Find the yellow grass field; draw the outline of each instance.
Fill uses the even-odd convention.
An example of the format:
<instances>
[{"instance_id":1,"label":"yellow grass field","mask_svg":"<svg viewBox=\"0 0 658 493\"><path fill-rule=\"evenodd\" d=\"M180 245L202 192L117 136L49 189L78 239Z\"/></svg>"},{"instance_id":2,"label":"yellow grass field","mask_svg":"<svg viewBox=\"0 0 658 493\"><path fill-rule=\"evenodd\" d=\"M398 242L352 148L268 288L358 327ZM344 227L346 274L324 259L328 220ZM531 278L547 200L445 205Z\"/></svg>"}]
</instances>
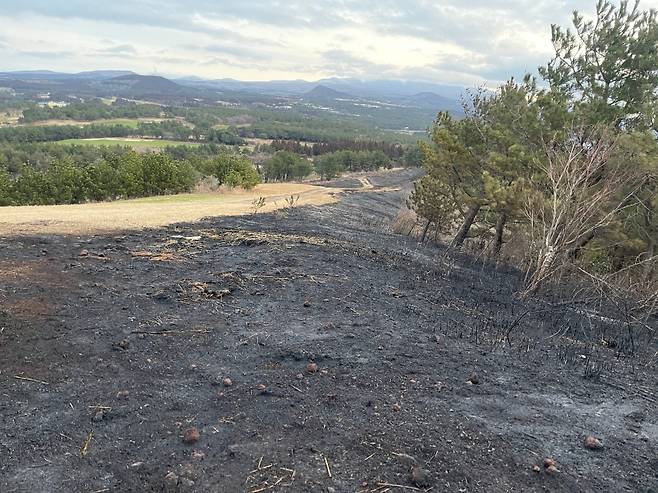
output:
<instances>
[{"instance_id":1,"label":"yellow grass field","mask_svg":"<svg viewBox=\"0 0 658 493\"><path fill-rule=\"evenodd\" d=\"M300 196L294 205L322 205L336 202L341 190L297 183L260 184L252 190L231 190L226 192L182 194L112 202L70 205L0 207L0 236L13 236L37 234L61 234L80 235L157 227L180 222L190 222L213 216L232 216L253 213L256 208L254 203L262 197L265 201L263 206L257 209L259 213L273 211L287 206L286 198Z\"/></svg>"}]
</instances>

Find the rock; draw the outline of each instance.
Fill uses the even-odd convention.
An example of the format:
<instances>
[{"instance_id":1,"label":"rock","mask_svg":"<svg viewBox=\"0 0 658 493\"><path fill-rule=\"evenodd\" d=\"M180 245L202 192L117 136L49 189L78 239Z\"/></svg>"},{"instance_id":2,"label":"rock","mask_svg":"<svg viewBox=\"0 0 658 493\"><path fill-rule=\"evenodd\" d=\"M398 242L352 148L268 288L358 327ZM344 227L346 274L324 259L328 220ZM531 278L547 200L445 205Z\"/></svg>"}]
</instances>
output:
<instances>
[{"instance_id":1,"label":"rock","mask_svg":"<svg viewBox=\"0 0 658 493\"><path fill-rule=\"evenodd\" d=\"M121 341L113 344L113 347L115 350L124 351L128 349L130 345L129 340L125 339Z\"/></svg>"},{"instance_id":2,"label":"rock","mask_svg":"<svg viewBox=\"0 0 658 493\"><path fill-rule=\"evenodd\" d=\"M468 381L470 384L477 385L481 382L480 381L476 373L472 373L468 380Z\"/></svg>"},{"instance_id":3,"label":"rock","mask_svg":"<svg viewBox=\"0 0 658 493\"><path fill-rule=\"evenodd\" d=\"M184 492L193 491L193 486L194 488L195 483L194 481L188 478L181 478L179 482L179 487L181 492Z\"/></svg>"},{"instance_id":4,"label":"rock","mask_svg":"<svg viewBox=\"0 0 658 493\"><path fill-rule=\"evenodd\" d=\"M534 465L532 469L534 473L540 473L541 471L541 469L539 465Z\"/></svg>"},{"instance_id":5,"label":"rock","mask_svg":"<svg viewBox=\"0 0 658 493\"><path fill-rule=\"evenodd\" d=\"M548 468L552 466L555 467L556 465L556 461L552 458L546 458L544 461L544 468Z\"/></svg>"},{"instance_id":6,"label":"rock","mask_svg":"<svg viewBox=\"0 0 658 493\"><path fill-rule=\"evenodd\" d=\"M428 488L432 486L434 482L432 475L429 471L419 466L414 466L411 470L411 481L416 487L421 488Z\"/></svg>"},{"instance_id":7,"label":"rock","mask_svg":"<svg viewBox=\"0 0 658 493\"><path fill-rule=\"evenodd\" d=\"M198 442L200 438L200 434L199 430L195 427L193 427L186 430L183 435L183 442L187 444L193 444Z\"/></svg>"},{"instance_id":8,"label":"rock","mask_svg":"<svg viewBox=\"0 0 658 493\"><path fill-rule=\"evenodd\" d=\"M193 480L198 480L198 473L196 467L191 463L185 463L181 468L180 473L181 479L185 478Z\"/></svg>"},{"instance_id":9,"label":"rock","mask_svg":"<svg viewBox=\"0 0 658 493\"><path fill-rule=\"evenodd\" d=\"M318 365L314 362L309 362L306 367L306 371L309 373L317 373L318 371Z\"/></svg>"},{"instance_id":10,"label":"rock","mask_svg":"<svg viewBox=\"0 0 658 493\"><path fill-rule=\"evenodd\" d=\"M301 380L300 381L304 379L304 375L301 373L300 373L296 375L297 380Z\"/></svg>"},{"instance_id":11,"label":"rock","mask_svg":"<svg viewBox=\"0 0 658 493\"><path fill-rule=\"evenodd\" d=\"M231 387L233 384L232 380L228 377L227 377L223 379L223 385L226 387Z\"/></svg>"},{"instance_id":12,"label":"rock","mask_svg":"<svg viewBox=\"0 0 658 493\"><path fill-rule=\"evenodd\" d=\"M93 416L92 419L93 422L99 422L103 420L105 416L105 411L103 410L97 410Z\"/></svg>"},{"instance_id":13,"label":"rock","mask_svg":"<svg viewBox=\"0 0 658 493\"><path fill-rule=\"evenodd\" d=\"M122 390L124 391L119 391L116 396L118 400L119 399L128 399L129 395L130 397L130 392L126 390Z\"/></svg>"},{"instance_id":14,"label":"rock","mask_svg":"<svg viewBox=\"0 0 658 493\"><path fill-rule=\"evenodd\" d=\"M79 257L88 257L89 255L89 251L85 249L84 249L79 252Z\"/></svg>"},{"instance_id":15,"label":"rock","mask_svg":"<svg viewBox=\"0 0 658 493\"><path fill-rule=\"evenodd\" d=\"M400 412L401 410L402 409L400 404L396 403L394 405L393 403L392 410L395 412Z\"/></svg>"},{"instance_id":16,"label":"rock","mask_svg":"<svg viewBox=\"0 0 658 493\"><path fill-rule=\"evenodd\" d=\"M259 384L257 387L258 390L262 392L266 391L267 389L267 385L263 384Z\"/></svg>"},{"instance_id":17,"label":"rock","mask_svg":"<svg viewBox=\"0 0 658 493\"><path fill-rule=\"evenodd\" d=\"M584 445L586 449L593 450L599 450L603 448L605 448L604 447L601 441L593 436L587 436L584 441Z\"/></svg>"},{"instance_id":18,"label":"rock","mask_svg":"<svg viewBox=\"0 0 658 493\"><path fill-rule=\"evenodd\" d=\"M192 454L192 458L198 460L203 460L205 457L205 453L200 451L194 451Z\"/></svg>"},{"instance_id":19,"label":"rock","mask_svg":"<svg viewBox=\"0 0 658 493\"><path fill-rule=\"evenodd\" d=\"M305 300L303 306L309 308L307 307L311 307L311 303L310 300Z\"/></svg>"},{"instance_id":20,"label":"rock","mask_svg":"<svg viewBox=\"0 0 658 493\"><path fill-rule=\"evenodd\" d=\"M560 472L559 469L555 466L553 465L546 468L546 472L549 474L555 474Z\"/></svg>"},{"instance_id":21,"label":"rock","mask_svg":"<svg viewBox=\"0 0 658 493\"><path fill-rule=\"evenodd\" d=\"M178 485L179 478L178 477L173 471L169 471L171 472L168 472L164 479L165 481L166 486L170 488Z\"/></svg>"}]
</instances>

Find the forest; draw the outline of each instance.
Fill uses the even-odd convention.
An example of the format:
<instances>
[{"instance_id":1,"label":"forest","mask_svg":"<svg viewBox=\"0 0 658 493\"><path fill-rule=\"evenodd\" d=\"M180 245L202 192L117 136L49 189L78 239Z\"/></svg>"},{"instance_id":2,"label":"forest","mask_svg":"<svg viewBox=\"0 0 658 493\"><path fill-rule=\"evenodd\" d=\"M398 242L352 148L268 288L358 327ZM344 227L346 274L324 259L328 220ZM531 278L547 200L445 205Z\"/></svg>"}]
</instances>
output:
<instances>
[{"instance_id":1,"label":"forest","mask_svg":"<svg viewBox=\"0 0 658 493\"><path fill-rule=\"evenodd\" d=\"M658 144L657 140L658 64L656 11L644 11L623 1L620 6L601 0L592 21L575 12L571 29L554 26L551 34L556 56L540 69L540 79L528 76L522 81L511 80L495 91L477 90L470 93L463 120L441 112L431 130L431 142L421 144L422 160L427 174L417 182L409 203L423 221L423 240L429 235L448 239L453 248L462 248L466 242L483 243L494 258L504 249L528 269L523 296L531 296L549 282L578 273L596 282L602 290L617 289L618 301L621 292L630 293L647 309L656 301L656 241L658 237Z\"/></svg>"}]
</instances>

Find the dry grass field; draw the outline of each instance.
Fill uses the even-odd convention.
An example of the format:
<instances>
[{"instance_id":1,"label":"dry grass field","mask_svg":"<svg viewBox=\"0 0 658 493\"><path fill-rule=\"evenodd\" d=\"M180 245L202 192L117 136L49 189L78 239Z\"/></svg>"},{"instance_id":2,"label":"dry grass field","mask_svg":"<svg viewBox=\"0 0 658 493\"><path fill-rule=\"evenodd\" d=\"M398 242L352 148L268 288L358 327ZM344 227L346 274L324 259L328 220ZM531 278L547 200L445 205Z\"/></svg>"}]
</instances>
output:
<instances>
[{"instance_id":1,"label":"dry grass field","mask_svg":"<svg viewBox=\"0 0 658 493\"><path fill-rule=\"evenodd\" d=\"M217 193L198 193L163 196L112 202L70 205L5 207L0 208L0 236L11 236L35 234L70 234L77 235L165 226L172 223L195 221L205 217L220 216L233 216L259 212L268 212L289 206L286 198L295 197L295 205L321 205L336 202L339 189L292 183L260 184L252 190L236 190ZM255 205L260 198L265 199L261 206Z\"/></svg>"}]
</instances>

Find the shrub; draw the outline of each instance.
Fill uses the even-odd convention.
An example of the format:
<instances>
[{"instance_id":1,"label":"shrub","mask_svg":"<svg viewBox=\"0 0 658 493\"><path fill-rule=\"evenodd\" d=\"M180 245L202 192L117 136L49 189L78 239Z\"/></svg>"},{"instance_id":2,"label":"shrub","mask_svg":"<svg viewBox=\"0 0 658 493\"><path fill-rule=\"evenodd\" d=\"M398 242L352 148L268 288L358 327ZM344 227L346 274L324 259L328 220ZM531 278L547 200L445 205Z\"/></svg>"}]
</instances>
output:
<instances>
[{"instance_id":1,"label":"shrub","mask_svg":"<svg viewBox=\"0 0 658 493\"><path fill-rule=\"evenodd\" d=\"M217 178L219 185L225 185L233 187L242 187L246 189L252 188L261 182L260 176L248 158L234 154L224 153L213 160L207 167L208 172Z\"/></svg>"},{"instance_id":2,"label":"shrub","mask_svg":"<svg viewBox=\"0 0 658 493\"><path fill-rule=\"evenodd\" d=\"M265 162L263 170L266 181L290 181L307 177L313 172L313 167L309 161L296 154L286 151L279 151L269 160Z\"/></svg>"}]
</instances>

